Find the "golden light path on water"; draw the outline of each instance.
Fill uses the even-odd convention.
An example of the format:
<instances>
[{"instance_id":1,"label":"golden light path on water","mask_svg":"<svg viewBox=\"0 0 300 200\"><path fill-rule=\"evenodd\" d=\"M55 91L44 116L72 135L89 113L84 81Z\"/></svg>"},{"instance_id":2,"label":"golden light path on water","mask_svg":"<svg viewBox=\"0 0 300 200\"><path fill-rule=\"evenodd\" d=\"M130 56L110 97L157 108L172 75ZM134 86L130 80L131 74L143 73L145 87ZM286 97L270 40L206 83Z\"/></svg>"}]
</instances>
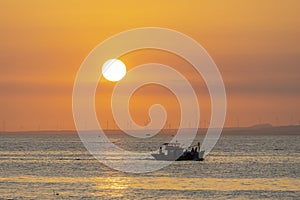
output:
<instances>
[{"instance_id":1,"label":"golden light path on water","mask_svg":"<svg viewBox=\"0 0 300 200\"><path fill-rule=\"evenodd\" d=\"M48 177L26 176L18 176L14 177L0 178L1 183L7 183L12 182L23 183L91 183L92 187L97 190L110 189L116 189L120 190L129 188L134 189L146 189L175 190L212 190L225 191L248 190L256 190L279 191L299 191L300 179L286 178L250 178L252 179L244 178L180 178L158 177L98 177L92 178L76 177Z\"/></svg>"}]
</instances>

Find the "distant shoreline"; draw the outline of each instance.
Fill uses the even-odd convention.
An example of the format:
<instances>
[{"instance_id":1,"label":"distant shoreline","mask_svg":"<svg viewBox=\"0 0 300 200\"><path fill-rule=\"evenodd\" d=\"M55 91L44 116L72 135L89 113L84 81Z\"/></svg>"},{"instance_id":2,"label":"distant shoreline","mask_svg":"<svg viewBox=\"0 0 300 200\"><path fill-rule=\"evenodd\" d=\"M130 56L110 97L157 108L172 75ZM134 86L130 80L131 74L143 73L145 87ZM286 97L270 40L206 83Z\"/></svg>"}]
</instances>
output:
<instances>
[{"instance_id":1,"label":"distant shoreline","mask_svg":"<svg viewBox=\"0 0 300 200\"><path fill-rule=\"evenodd\" d=\"M261 135L300 135L300 125L290 126L263 126L255 125L257 126L245 127L227 127L223 128L222 135L246 135L250 136L252 135L256 136ZM35 130L33 131L14 131L0 132L0 135L3 136L8 135L6 136L13 135L42 135L49 136L53 135L70 136L77 135L77 131L75 130ZM176 134L177 129L164 129L158 134L167 135L171 135ZM110 135L123 134L120 130L104 130L106 134ZM199 128L198 131L198 135L202 135L206 134L207 129L205 128ZM142 134L147 132L145 129ZM186 128L186 132L190 129Z\"/></svg>"}]
</instances>

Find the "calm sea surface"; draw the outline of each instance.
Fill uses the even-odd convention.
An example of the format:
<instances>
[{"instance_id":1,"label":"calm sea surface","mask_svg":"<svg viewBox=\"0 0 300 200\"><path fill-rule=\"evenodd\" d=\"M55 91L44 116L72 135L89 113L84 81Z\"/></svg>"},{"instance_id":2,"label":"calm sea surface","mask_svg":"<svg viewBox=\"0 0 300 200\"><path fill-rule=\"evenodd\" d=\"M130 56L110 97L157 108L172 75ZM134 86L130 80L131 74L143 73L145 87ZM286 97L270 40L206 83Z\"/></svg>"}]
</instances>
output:
<instances>
[{"instance_id":1,"label":"calm sea surface","mask_svg":"<svg viewBox=\"0 0 300 200\"><path fill-rule=\"evenodd\" d=\"M94 158L85 148L77 136L0 136L0 199L140 199L300 199L300 136L222 136L215 148L206 158L204 162L185 161L181 162L174 162L170 165L160 170L144 174L129 174L116 171L107 167ZM168 141L171 137L165 136L158 136L154 139L137 140L120 135L110 136L111 141L128 150L148 150L158 147L159 143ZM114 161L122 163L124 159L120 156L113 156ZM153 163L158 162L153 159Z\"/></svg>"}]
</instances>

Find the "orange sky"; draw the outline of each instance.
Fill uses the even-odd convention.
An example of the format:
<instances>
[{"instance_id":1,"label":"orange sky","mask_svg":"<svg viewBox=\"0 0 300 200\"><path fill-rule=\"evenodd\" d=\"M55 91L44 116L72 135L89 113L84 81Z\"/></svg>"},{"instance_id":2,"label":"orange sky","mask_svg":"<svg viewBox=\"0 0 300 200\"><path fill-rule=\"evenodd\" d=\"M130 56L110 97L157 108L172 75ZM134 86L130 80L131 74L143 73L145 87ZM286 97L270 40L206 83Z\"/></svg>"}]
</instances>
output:
<instances>
[{"instance_id":1,"label":"orange sky","mask_svg":"<svg viewBox=\"0 0 300 200\"><path fill-rule=\"evenodd\" d=\"M69 1L25 1L1 0L0 5L0 110L1 130L58 129L74 129L72 114L72 89L76 74L82 61L95 46L112 35L129 29L148 26L156 26L170 28L185 33L199 42L210 54L218 66L224 80L228 96L227 126L236 126L239 118L239 126L248 126L259 122L283 125L292 124L299 124L300 118L300 25L300 2L296 0L279 1L275 0L247 0L191 1L187 3L183 1ZM161 95L168 96L172 103L167 108L172 117L167 120L174 124L178 121L178 104L172 95L163 89L151 86L137 92L132 101L139 102L144 102L147 96L146 103L136 103L138 109L131 107L132 112L138 123L143 124L147 119L146 107L160 98L154 95L156 90L161 90ZM169 55L154 56L160 53L149 51L146 57L144 53L138 52L123 56L124 62L130 68L137 64L157 59L162 62L172 64L193 79L193 72ZM201 83L198 95L201 107L201 121L209 120L210 112L208 95L200 89L206 86ZM100 95L104 95L107 100L112 84L107 82ZM98 115L103 115L103 108L97 104ZM105 114L104 118L110 120L110 114Z\"/></svg>"}]
</instances>

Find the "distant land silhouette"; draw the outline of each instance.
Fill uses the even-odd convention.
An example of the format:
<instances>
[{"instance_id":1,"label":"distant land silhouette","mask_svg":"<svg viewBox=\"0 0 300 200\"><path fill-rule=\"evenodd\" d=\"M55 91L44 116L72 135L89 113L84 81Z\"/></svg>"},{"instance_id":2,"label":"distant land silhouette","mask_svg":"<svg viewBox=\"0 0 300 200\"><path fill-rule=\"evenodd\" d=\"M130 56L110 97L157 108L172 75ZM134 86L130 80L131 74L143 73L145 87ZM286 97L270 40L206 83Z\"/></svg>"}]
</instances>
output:
<instances>
[{"instance_id":1,"label":"distant land silhouette","mask_svg":"<svg viewBox=\"0 0 300 200\"><path fill-rule=\"evenodd\" d=\"M223 128L222 135L300 135L300 125L280 126L273 126L270 124L258 124L248 127L227 127ZM38 130L35 130L31 131L2 132L0 132L0 135L48 135L46 136L53 135L63 135L68 136L77 135L77 131L75 130L42 130L36 131ZM159 134L163 134L170 135L176 134L177 129L162 129ZM123 133L119 130L104 130L106 134L121 134ZM207 128L199 128L198 131L198 135L202 135L206 134ZM147 130L143 130L140 134L147 134ZM186 128L187 132L190 128Z\"/></svg>"},{"instance_id":2,"label":"distant land silhouette","mask_svg":"<svg viewBox=\"0 0 300 200\"><path fill-rule=\"evenodd\" d=\"M264 123L266 124L257 124L250 127L250 128L257 129L267 128L271 128L274 127L270 124L268 123Z\"/></svg>"}]
</instances>

